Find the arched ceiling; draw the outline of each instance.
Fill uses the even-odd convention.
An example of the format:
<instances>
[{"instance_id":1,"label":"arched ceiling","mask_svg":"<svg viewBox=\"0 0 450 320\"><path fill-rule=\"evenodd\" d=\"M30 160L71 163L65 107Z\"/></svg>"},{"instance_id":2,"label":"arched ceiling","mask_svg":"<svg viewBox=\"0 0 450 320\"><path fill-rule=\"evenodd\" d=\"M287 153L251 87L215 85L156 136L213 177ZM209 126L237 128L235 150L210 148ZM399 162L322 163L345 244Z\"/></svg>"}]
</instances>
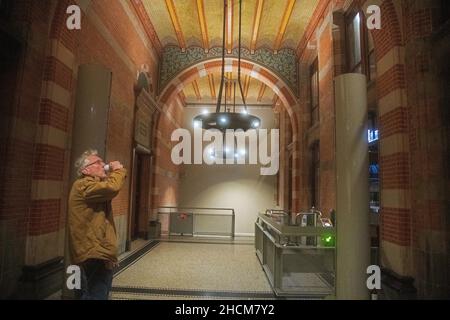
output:
<instances>
[{"instance_id":1,"label":"arched ceiling","mask_svg":"<svg viewBox=\"0 0 450 320\"><path fill-rule=\"evenodd\" d=\"M186 103L192 105L199 105L206 104L215 105L219 91L220 81L220 73L215 73L195 80L184 87L182 96L183 95ZM248 75L241 75L241 79L243 87L243 91L247 106L248 105L260 105L273 106L278 101L278 97L272 89L257 79L253 78ZM234 85L230 85L226 91L227 103L232 103L234 98ZM238 105L243 104L239 88L236 84L236 104ZM236 74L226 73L226 78L236 79ZM225 92L222 97L225 98Z\"/></svg>"},{"instance_id":2,"label":"arched ceiling","mask_svg":"<svg viewBox=\"0 0 450 320\"><path fill-rule=\"evenodd\" d=\"M207 53L213 48L222 46L223 0L131 0L140 13L140 19L143 24L151 25L149 29L153 30L152 34L156 39L160 52L171 46L179 47L184 52L187 48L200 47ZM270 50L271 54L277 54L280 50L289 49L296 51L319 0L242 0L242 47L247 49L252 53L259 49ZM187 103L213 103L217 97L220 80L220 73L200 79L185 87L183 91ZM227 53L231 53L233 49L238 47L238 36L239 0L227 0L229 5L226 16L226 47ZM248 103L253 104L269 104L276 100L273 91L257 80L244 77L241 79L246 83Z\"/></svg>"},{"instance_id":3,"label":"arched ceiling","mask_svg":"<svg viewBox=\"0 0 450 320\"><path fill-rule=\"evenodd\" d=\"M223 0L141 0L163 47L170 45L174 45L184 48L192 46L200 46L208 49L222 45ZM296 49L319 0L242 0L242 45L248 48L256 49L262 47L278 50L282 48ZM227 17L227 21L232 21L227 26L226 46L229 51L231 47L238 47L238 24L239 0L228 0L230 7Z\"/></svg>"}]
</instances>

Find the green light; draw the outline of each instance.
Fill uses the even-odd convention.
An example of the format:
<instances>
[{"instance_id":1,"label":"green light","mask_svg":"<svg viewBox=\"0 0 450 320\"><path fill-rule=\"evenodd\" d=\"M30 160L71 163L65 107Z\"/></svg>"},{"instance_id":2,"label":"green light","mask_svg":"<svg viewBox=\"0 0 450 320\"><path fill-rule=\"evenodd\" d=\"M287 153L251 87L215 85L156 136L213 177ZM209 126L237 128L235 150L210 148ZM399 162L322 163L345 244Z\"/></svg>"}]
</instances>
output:
<instances>
[{"instance_id":1,"label":"green light","mask_svg":"<svg viewBox=\"0 0 450 320\"><path fill-rule=\"evenodd\" d=\"M323 246L330 247L334 247L335 245L335 236L330 234L322 234L321 238L322 244Z\"/></svg>"}]
</instances>

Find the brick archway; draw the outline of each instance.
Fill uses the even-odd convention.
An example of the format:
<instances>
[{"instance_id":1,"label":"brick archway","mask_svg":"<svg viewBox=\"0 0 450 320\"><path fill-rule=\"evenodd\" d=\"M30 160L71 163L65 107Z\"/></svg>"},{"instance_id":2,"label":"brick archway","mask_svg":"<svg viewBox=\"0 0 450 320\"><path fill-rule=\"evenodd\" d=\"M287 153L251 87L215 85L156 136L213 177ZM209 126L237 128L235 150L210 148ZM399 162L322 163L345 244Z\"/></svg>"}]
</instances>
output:
<instances>
[{"instance_id":1,"label":"brick archway","mask_svg":"<svg viewBox=\"0 0 450 320\"><path fill-rule=\"evenodd\" d=\"M298 129L296 115L294 111L297 105L297 100L295 96L288 87L286 83L266 68L262 66L249 61L241 61L241 70L242 74L247 75L262 82L274 91L278 96L289 114L293 128L294 140L296 140ZM222 64L221 59L212 59L194 65L178 74L175 78L168 83L166 87L161 90L161 94L158 102L163 106L164 110L168 107L169 103L186 85L195 80L213 73L220 73ZM225 63L232 65L233 72L237 72L238 62L236 58L227 58Z\"/></svg>"},{"instance_id":2,"label":"brick archway","mask_svg":"<svg viewBox=\"0 0 450 320\"><path fill-rule=\"evenodd\" d=\"M298 102L296 97L289 88L286 83L272 72L266 68L253 62L246 60L241 60L241 70L242 74L247 75L262 82L274 91L277 95L288 113L292 128L293 156L293 163L294 169L299 167L299 163L300 159L298 142L299 122ZM182 71L161 90L161 94L158 101L165 112L171 104L177 97L178 93L188 84L197 79L212 73L220 73L222 64L221 59L211 59L194 65L189 68ZM298 196L300 188L300 174L299 170L294 170L294 174L291 178L292 182L293 211L298 210L299 206ZM233 72L237 72L238 62L237 58L226 58L225 65L231 65Z\"/></svg>"}]
</instances>

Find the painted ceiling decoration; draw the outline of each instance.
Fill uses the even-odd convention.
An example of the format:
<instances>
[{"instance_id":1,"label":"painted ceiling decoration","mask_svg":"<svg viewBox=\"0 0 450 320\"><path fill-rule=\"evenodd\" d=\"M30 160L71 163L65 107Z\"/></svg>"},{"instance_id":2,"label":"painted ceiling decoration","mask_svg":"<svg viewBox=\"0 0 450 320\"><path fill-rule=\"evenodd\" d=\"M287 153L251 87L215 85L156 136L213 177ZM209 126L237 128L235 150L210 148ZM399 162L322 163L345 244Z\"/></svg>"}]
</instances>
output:
<instances>
[{"instance_id":1,"label":"painted ceiling decoration","mask_svg":"<svg viewBox=\"0 0 450 320\"><path fill-rule=\"evenodd\" d=\"M130 0L133 4L141 22L163 61L160 70L161 82L158 86L160 90L177 74L193 64L220 56L222 42L223 0ZM249 60L266 67L279 77L297 94L297 82L296 53L309 22L320 0L242 0L242 47L243 59ZM226 49L229 56L236 57L236 49L238 45L238 0L226 0L228 4L228 9L225 15L226 23ZM201 81L198 85L198 91L203 92L203 85L208 86L207 91L213 92L212 81ZM257 97L258 92L249 94ZM252 91L254 86L250 86Z\"/></svg>"},{"instance_id":2,"label":"painted ceiling decoration","mask_svg":"<svg viewBox=\"0 0 450 320\"><path fill-rule=\"evenodd\" d=\"M160 71L161 90L178 74L189 67L204 61L217 58L221 58L222 54L222 47L213 48L206 53L201 47L189 47L183 53L179 47L166 47L163 52L163 59ZM280 50L276 55L271 50L264 48L257 49L253 55L247 48L241 48L241 59L254 62L269 69L286 82L295 93L297 92L297 61L295 51L289 48ZM238 58L238 51L236 47L232 53L225 56L234 58Z\"/></svg>"}]
</instances>

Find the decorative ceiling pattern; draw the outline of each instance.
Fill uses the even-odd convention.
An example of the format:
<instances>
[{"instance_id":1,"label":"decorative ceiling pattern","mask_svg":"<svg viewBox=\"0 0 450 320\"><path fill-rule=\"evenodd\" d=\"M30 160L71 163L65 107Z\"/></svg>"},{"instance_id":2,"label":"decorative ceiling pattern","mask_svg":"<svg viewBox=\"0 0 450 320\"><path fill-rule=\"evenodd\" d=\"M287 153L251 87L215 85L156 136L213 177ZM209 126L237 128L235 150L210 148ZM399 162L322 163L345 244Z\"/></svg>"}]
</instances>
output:
<instances>
[{"instance_id":1,"label":"decorative ceiling pattern","mask_svg":"<svg viewBox=\"0 0 450 320\"><path fill-rule=\"evenodd\" d=\"M139 9L141 23L149 25L156 35L152 34L154 40L161 48L162 64L160 68L160 92L175 76L186 68L207 59L221 57L223 23L225 18L225 48L229 56L237 57L237 49L239 42L239 0L129 0L133 2L134 7ZM274 72L281 79L297 94L297 82L296 51L319 1L320 0L242 0L241 54L244 59L260 64ZM197 100L199 95L201 102L207 95L201 93L214 91L211 79L207 82L203 80L192 86ZM256 86L249 86L250 96L258 96L260 88ZM187 86L184 93L185 97L192 97L191 92L187 92L191 86ZM215 87L220 81L220 74L215 74ZM224 1L227 5L224 16Z\"/></svg>"},{"instance_id":2,"label":"decorative ceiling pattern","mask_svg":"<svg viewBox=\"0 0 450 320\"><path fill-rule=\"evenodd\" d=\"M183 70L191 66L206 60L216 58L220 59L222 56L222 48L218 47L211 49L206 53L201 47L190 47L183 53L179 47L166 47L163 52L163 61L160 70L160 89L162 90L170 80ZM295 51L291 49L284 49L275 54L271 51L265 48L259 48L253 55L247 48L241 48L241 58L253 61L267 68L272 71L288 84L295 93L297 90L297 65ZM238 58L238 49L234 49L232 53L226 57Z\"/></svg>"},{"instance_id":3,"label":"decorative ceiling pattern","mask_svg":"<svg viewBox=\"0 0 450 320\"><path fill-rule=\"evenodd\" d=\"M167 46L178 46L184 49L193 46L202 47L206 50L222 45L222 30L224 14L223 0L131 0L142 3L155 29L163 48ZM319 0L242 0L242 46L257 49L263 47L276 51L285 48L296 49L305 31L307 25ZM227 22L226 38L230 34L230 39L225 39L232 44L233 49L238 47L239 0L227 0L229 8L226 18Z\"/></svg>"},{"instance_id":4,"label":"decorative ceiling pattern","mask_svg":"<svg viewBox=\"0 0 450 320\"><path fill-rule=\"evenodd\" d=\"M220 81L220 76L211 74L211 75L197 79L183 89L184 98L186 103L192 105L214 105L217 101L217 95L219 91ZM248 76L242 75L242 81L245 100L247 105L273 105L277 97L273 91L263 83ZM225 102L225 97L227 97L227 104L232 104L236 96L236 105L241 105L243 102L238 87L234 88L234 85L227 88L224 87L224 93L222 101ZM226 76L234 79L237 77L228 75ZM234 94L234 90L236 90L236 94ZM210 81L214 82L211 85ZM215 88L212 91L211 88Z\"/></svg>"}]
</instances>

